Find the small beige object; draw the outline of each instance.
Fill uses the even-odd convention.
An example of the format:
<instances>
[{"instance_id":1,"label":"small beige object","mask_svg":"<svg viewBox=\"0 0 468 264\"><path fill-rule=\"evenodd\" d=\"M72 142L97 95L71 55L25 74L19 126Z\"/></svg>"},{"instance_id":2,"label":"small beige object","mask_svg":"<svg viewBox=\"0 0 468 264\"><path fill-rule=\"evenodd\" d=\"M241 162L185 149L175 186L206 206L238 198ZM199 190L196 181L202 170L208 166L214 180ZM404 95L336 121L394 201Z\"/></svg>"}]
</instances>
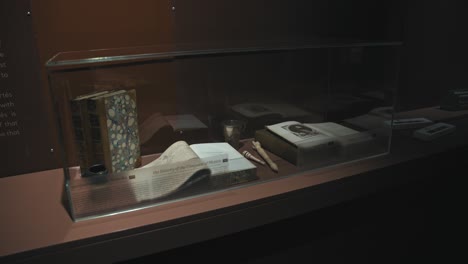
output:
<instances>
[{"instance_id":1,"label":"small beige object","mask_svg":"<svg viewBox=\"0 0 468 264\"><path fill-rule=\"evenodd\" d=\"M263 159L265 159L268 164L273 171L278 172L278 167L271 159L261 146L260 142L256 141L253 141L253 146L252 146L259 154Z\"/></svg>"},{"instance_id":2,"label":"small beige object","mask_svg":"<svg viewBox=\"0 0 468 264\"><path fill-rule=\"evenodd\" d=\"M261 160L246 150L241 154L247 158L257 162L263 165L267 165L266 164L263 160Z\"/></svg>"}]
</instances>

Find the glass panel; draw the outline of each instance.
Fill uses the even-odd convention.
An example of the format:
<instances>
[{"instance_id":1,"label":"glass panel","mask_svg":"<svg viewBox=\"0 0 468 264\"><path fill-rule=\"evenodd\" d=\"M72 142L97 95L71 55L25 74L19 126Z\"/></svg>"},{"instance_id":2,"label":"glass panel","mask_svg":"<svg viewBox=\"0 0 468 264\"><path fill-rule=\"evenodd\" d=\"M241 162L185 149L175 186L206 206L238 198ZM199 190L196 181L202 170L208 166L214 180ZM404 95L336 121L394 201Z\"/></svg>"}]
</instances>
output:
<instances>
[{"instance_id":1,"label":"glass panel","mask_svg":"<svg viewBox=\"0 0 468 264\"><path fill-rule=\"evenodd\" d=\"M327 105L327 121L337 123L359 132L358 134L353 134L342 137L343 153L343 161L351 160L386 153L389 147L391 134L391 127L396 97L398 75L397 75L399 46L371 46L367 47L333 48L331 58L332 62L331 71L330 96Z\"/></svg>"},{"instance_id":2,"label":"glass panel","mask_svg":"<svg viewBox=\"0 0 468 264\"><path fill-rule=\"evenodd\" d=\"M230 22L237 5L228 1L213 1L213 10L223 10L227 12L216 29L234 30L238 25L241 31L230 34L197 27L194 18L199 8L193 0L176 5L176 38L174 45L136 47L59 53L48 61L49 79L61 133L68 198L73 219L80 220L129 211L209 193L263 182L387 153L391 137L391 124L396 94L398 52L400 43L373 42L319 37L303 24L308 18L300 5L286 7L298 12L299 16L283 15L284 6L278 2L266 10L256 5L241 15L253 17L260 10L267 19L278 18L273 24L263 23L256 17L249 31L243 31L249 24L237 25ZM196 23L211 24L209 18L202 18Z\"/></svg>"}]
</instances>

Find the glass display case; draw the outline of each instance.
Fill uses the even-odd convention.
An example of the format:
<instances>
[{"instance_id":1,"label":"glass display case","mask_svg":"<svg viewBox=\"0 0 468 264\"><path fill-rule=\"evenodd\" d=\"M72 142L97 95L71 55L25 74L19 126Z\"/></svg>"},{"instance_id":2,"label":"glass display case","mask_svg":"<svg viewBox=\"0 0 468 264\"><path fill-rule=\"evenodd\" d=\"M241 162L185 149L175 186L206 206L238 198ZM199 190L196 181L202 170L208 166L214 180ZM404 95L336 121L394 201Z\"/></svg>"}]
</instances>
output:
<instances>
[{"instance_id":1,"label":"glass display case","mask_svg":"<svg viewBox=\"0 0 468 264\"><path fill-rule=\"evenodd\" d=\"M47 63L49 82L60 129L67 194L71 216L76 221L139 209L210 193L307 173L313 170L386 154L390 147L392 118L396 95L400 43L326 40L271 41L208 43L162 45L56 53Z\"/></svg>"}]
</instances>

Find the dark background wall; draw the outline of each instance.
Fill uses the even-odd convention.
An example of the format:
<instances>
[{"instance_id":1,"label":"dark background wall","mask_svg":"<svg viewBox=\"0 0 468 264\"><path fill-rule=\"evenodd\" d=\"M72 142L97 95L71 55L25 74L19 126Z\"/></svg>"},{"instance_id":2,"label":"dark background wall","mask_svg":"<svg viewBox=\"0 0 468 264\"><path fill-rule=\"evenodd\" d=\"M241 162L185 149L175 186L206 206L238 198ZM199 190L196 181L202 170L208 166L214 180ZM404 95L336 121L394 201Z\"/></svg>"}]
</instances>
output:
<instances>
[{"instance_id":1,"label":"dark background wall","mask_svg":"<svg viewBox=\"0 0 468 264\"><path fill-rule=\"evenodd\" d=\"M0 81L0 130L0 177L45 169L57 166L55 153L50 150L57 148L55 130L51 126L52 119L49 102L49 95L46 89L41 84L41 72L42 66L39 61L38 48L36 44L32 18L28 13L31 9L30 1L0 1L0 53L0 70L1 74ZM6 98L4 94L10 94Z\"/></svg>"},{"instance_id":2,"label":"dark background wall","mask_svg":"<svg viewBox=\"0 0 468 264\"><path fill-rule=\"evenodd\" d=\"M48 77L45 64L51 58L59 52L104 49L151 45L167 45L203 42L221 43L221 46L237 46L233 43L241 41L253 43L281 40L300 41L323 38L350 38L374 41L401 39L401 9L398 2L392 1L377 2L368 0L345 1L341 0L296 1L280 0L265 0L247 1L226 0L222 1L208 0L195 1L143 0L136 2L128 0L77 1L43 0L5 0L0 3L2 30L1 40L9 58L10 70L15 66L15 75L11 71L8 83L2 82L2 89L15 90L21 134L14 137L0 137L0 144L10 152L0 152L0 158L9 162L0 168L0 177L60 167L63 155L56 127L57 122L51 97ZM163 83L161 87L171 87L170 83Z\"/></svg>"},{"instance_id":3,"label":"dark background wall","mask_svg":"<svg viewBox=\"0 0 468 264\"><path fill-rule=\"evenodd\" d=\"M240 234L153 256L159 259L171 260L180 258L205 260L213 251L220 251L234 262L250 259L255 263L269 262L273 260L295 260L300 256L312 261L316 258L325 262L331 259L346 263L349 259L366 260L370 263L420 262L420 257L431 259L429 252L434 252L440 244L432 245L433 234L441 231L435 217L441 214L448 214L444 201L454 206L459 199L451 191L457 183L456 158L466 156L466 150L450 156L436 156L431 164L442 164L436 169L423 171L429 175L426 182L413 184L381 194ZM57 52L75 50L108 48L165 43L201 36L192 32L194 24L182 22L174 33L174 14L169 1L96 1L32 0L32 8L27 1L13 0L2 0L0 4L3 25L0 38L2 43L18 41L28 42L11 49L18 49L9 54L32 53L29 61L25 61L27 73L22 77L36 79L35 83L27 84L20 82L16 84L25 92L19 96L29 97L33 94L46 94L41 103L21 106L32 113L47 113L39 116L32 114L24 118L24 122L36 123L38 119L49 125L39 127L42 134L25 136L23 143L40 137L44 146L57 146L55 135L54 123L48 99L48 88L44 63ZM369 1L324 0L320 1L302 1L298 12L308 16L309 21L298 21L291 18L292 25L301 25L304 29L330 36L363 38L375 40L402 40L404 44L400 75L399 102L400 109L409 109L438 104L441 97L449 89L467 87L468 81L466 77L467 59L465 32L466 20L462 1ZM32 156L27 150L33 145L29 145L19 151L25 155L11 160L1 157L11 166L5 171L0 170L0 176L4 176L58 167L58 157L50 157L48 147L31 152L39 154ZM186 1L194 7L184 11L215 14L218 8L213 8L214 4L232 6L218 9L241 11L250 8L251 1ZM247 14L253 19L263 19L263 7L281 3L276 1L257 1ZM211 24L213 31L203 31L208 28L200 24L197 29L216 38L229 38L233 36ZM424 163L415 163L401 173L420 173ZM2 151L19 146L0 139ZM27 16L22 16L31 8L33 22L24 22ZM445 174L447 184L441 187L437 178ZM265 34L276 34L268 25L263 25L267 30ZM47 160L31 161L39 155ZM221 18L237 18L236 13ZM344 226L340 219L351 219ZM198 23L210 22L207 16ZM184 22L183 15L176 20ZM35 39L25 35L33 33ZM434 201L440 202L434 207ZM3 90L6 83L1 83Z\"/></svg>"},{"instance_id":4,"label":"dark background wall","mask_svg":"<svg viewBox=\"0 0 468 264\"><path fill-rule=\"evenodd\" d=\"M467 149L461 149L391 169L390 173L400 173L404 175L424 175L424 180L413 182L349 202L294 218L215 240L129 261L127 263L138 263L149 260L168 261L196 261L217 262L221 254L225 263L283 263L288 262L347 263L351 262L368 263L416 263L428 261L452 262L459 258L464 259L461 248L453 240L460 233L460 211L463 199L459 188L462 166ZM463 36L466 29L466 20L462 1L393 1L384 6L388 15L382 23L382 15L373 19L381 22L370 26L361 20L341 27L359 35L363 36L404 41L404 48L401 63L398 106L402 110L437 105L442 96L450 89L467 88L468 82L466 77L467 63L466 40ZM370 10L352 9L352 14L379 14ZM336 21L345 21L335 17Z\"/></svg>"},{"instance_id":5,"label":"dark background wall","mask_svg":"<svg viewBox=\"0 0 468 264\"><path fill-rule=\"evenodd\" d=\"M467 68L467 53L465 48L466 44L466 39L463 32L466 31L466 18L462 1L427 1L418 3L411 0L402 11L404 22L404 30L401 38L405 43L405 53L401 68L401 77L399 98L401 107L405 109L437 104L442 96L450 89L466 88L468 84L465 77Z\"/></svg>"}]
</instances>

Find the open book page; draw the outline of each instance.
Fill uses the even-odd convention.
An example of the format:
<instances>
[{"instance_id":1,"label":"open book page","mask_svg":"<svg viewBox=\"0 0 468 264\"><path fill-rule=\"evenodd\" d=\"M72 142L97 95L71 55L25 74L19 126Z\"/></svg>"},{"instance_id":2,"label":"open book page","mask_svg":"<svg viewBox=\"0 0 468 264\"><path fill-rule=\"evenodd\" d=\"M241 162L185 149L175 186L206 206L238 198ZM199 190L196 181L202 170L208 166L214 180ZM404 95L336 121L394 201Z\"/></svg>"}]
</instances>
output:
<instances>
[{"instance_id":1,"label":"open book page","mask_svg":"<svg viewBox=\"0 0 468 264\"><path fill-rule=\"evenodd\" d=\"M217 175L229 172L232 172L244 170L255 169L256 167L248 160L243 156L235 149L227 143L224 142L220 143L208 143L194 144L190 146L196 154L203 160L215 156L221 156L225 155L226 159L226 162L220 163L208 163L208 167L209 167L213 175Z\"/></svg>"},{"instance_id":2,"label":"open book page","mask_svg":"<svg viewBox=\"0 0 468 264\"><path fill-rule=\"evenodd\" d=\"M303 124L296 121L287 121L266 127L271 131L297 146L304 147L310 147L332 141L340 141L341 138L347 138L360 133L359 132L342 125L333 122L311 123L307 123Z\"/></svg>"},{"instance_id":3,"label":"open book page","mask_svg":"<svg viewBox=\"0 0 468 264\"><path fill-rule=\"evenodd\" d=\"M207 143L193 144L190 146L195 153L201 158L205 158L210 156L217 155L224 153L226 153L229 160L233 159L242 158L243 156L235 149L232 146L225 142L220 142L222 143Z\"/></svg>"},{"instance_id":4,"label":"open book page","mask_svg":"<svg viewBox=\"0 0 468 264\"><path fill-rule=\"evenodd\" d=\"M190 147L185 141L177 141L165 150L158 158L142 167L144 168L176 163L193 159L200 159L197 155Z\"/></svg>"},{"instance_id":5,"label":"open book page","mask_svg":"<svg viewBox=\"0 0 468 264\"><path fill-rule=\"evenodd\" d=\"M199 159L189 159L191 160L182 161L171 164L167 164L145 168L138 172L135 178L130 182L136 199L140 201L155 199L164 197L177 191L187 187L209 176L210 175L210 171L205 162Z\"/></svg>"},{"instance_id":6,"label":"open book page","mask_svg":"<svg viewBox=\"0 0 468 264\"><path fill-rule=\"evenodd\" d=\"M71 192L73 192L73 203L75 212L79 215L83 215L96 212L116 209L147 201L166 197L190 186L213 175L224 175L224 173L255 169L257 168L227 143L214 143L194 144L193 148L183 141L178 141L169 147L159 158L140 168L110 175L100 184L90 184L89 179L76 176L71 183ZM75 175L80 175L78 168Z\"/></svg>"},{"instance_id":7,"label":"open book page","mask_svg":"<svg viewBox=\"0 0 468 264\"><path fill-rule=\"evenodd\" d=\"M204 179L208 179L210 172L205 162L198 159L192 159L186 161L144 168L139 168L134 170L111 174L103 179L95 179L81 178L71 181L70 188L74 210L77 215L83 215L94 213L119 210L128 206L135 206L142 202L158 199L166 197L190 186ZM99 181L94 184L93 181Z\"/></svg>"},{"instance_id":8,"label":"open book page","mask_svg":"<svg viewBox=\"0 0 468 264\"><path fill-rule=\"evenodd\" d=\"M134 191L135 198L139 201L149 200L166 196L182 188L184 188L210 175L210 171L206 163L211 163L215 164L222 163L222 157L208 157L204 160L200 159L185 141L178 141L173 144L156 159L135 171L136 175L130 182ZM213 160L215 158L218 160Z\"/></svg>"},{"instance_id":9,"label":"open book page","mask_svg":"<svg viewBox=\"0 0 468 264\"><path fill-rule=\"evenodd\" d=\"M328 133L324 133L324 131L319 130L312 127L313 126L303 124L296 121L286 121L273 125L267 126L267 129L278 135L294 145L299 146L304 144L317 143L322 142L328 140L333 137Z\"/></svg>"}]
</instances>

